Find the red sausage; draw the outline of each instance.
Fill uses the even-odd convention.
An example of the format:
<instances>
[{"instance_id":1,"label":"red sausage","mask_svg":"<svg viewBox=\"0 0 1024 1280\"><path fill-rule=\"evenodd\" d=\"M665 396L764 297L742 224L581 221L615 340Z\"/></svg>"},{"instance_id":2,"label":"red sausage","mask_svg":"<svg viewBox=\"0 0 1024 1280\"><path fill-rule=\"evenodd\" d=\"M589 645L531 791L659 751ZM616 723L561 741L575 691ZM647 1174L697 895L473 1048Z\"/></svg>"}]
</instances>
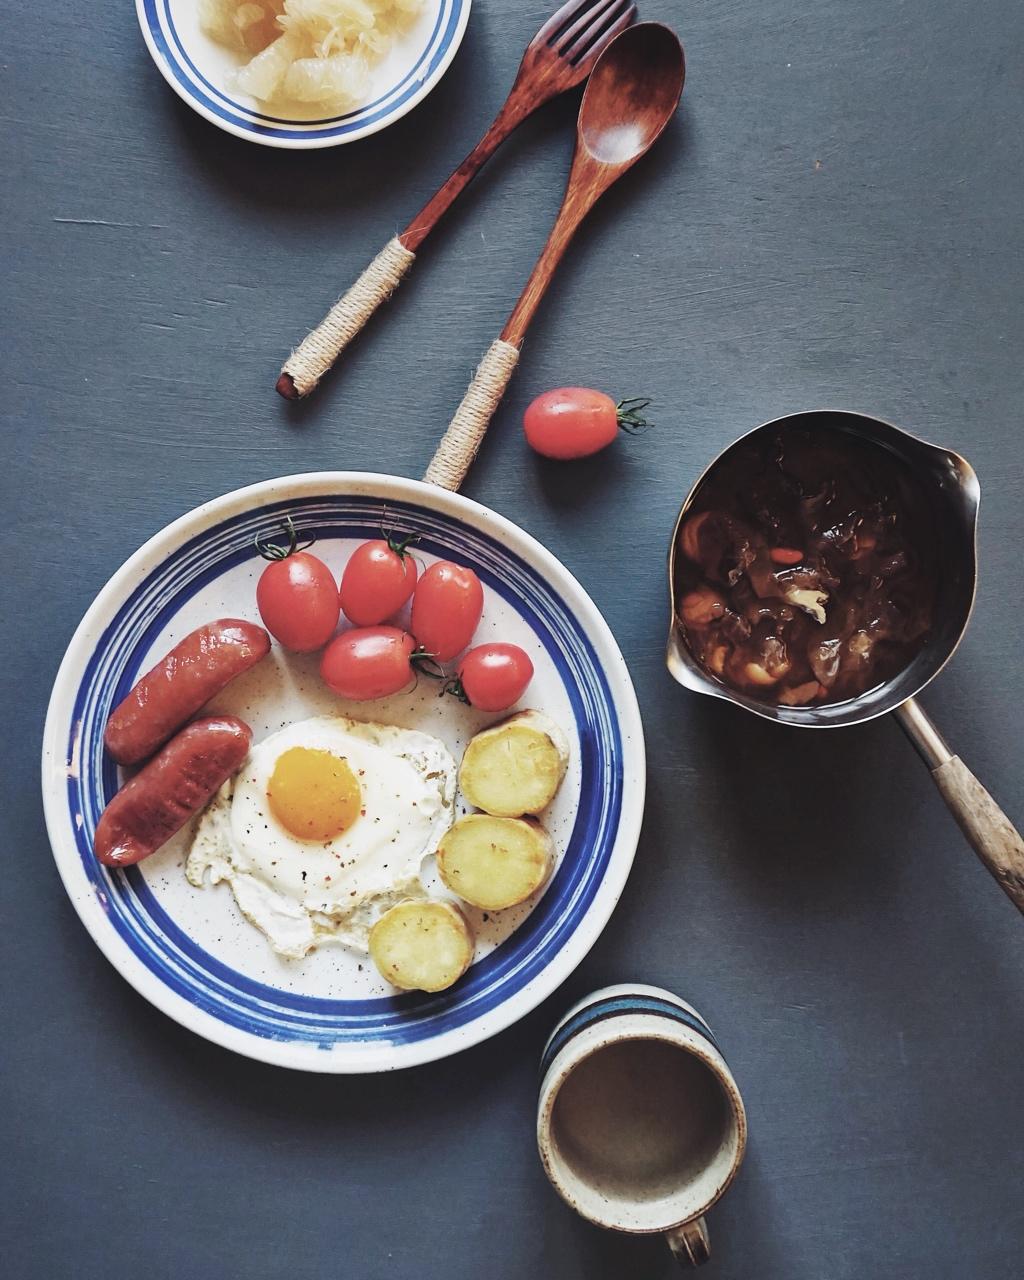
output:
<instances>
[{"instance_id":1,"label":"red sausage","mask_svg":"<svg viewBox=\"0 0 1024 1280\"><path fill-rule=\"evenodd\" d=\"M110 866L133 865L156 851L202 809L219 788L241 766L247 756L252 736L249 727L235 717L225 715L196 720L182 730L134 777L121 788L102 813L94 836L94 851L100 862Z\"/></svg>"},{"instance_id":2,"label":"red sausage","mask_svg":"<svg viewBox=\"0 0 1024 1280\"><path fill-rule=\"evenodd\" d=\"M261 626L229 617L203 626L189 634L142 678L110 716L104 735L105 746L114 760L123 765L135 764L149 757L178 729L232 680L252 667L270 651L270 636Z\"/></svg>"}]
</instances>

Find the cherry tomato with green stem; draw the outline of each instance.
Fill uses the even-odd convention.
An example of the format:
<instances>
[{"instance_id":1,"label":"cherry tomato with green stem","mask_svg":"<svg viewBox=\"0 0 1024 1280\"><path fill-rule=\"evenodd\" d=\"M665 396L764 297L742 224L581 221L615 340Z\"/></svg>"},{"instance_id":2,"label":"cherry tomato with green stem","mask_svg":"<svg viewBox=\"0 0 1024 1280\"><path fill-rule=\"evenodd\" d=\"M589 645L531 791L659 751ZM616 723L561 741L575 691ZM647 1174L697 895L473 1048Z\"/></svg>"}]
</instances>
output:
<instances>
[{"instance_id":1,"label":"cherry tomato with green stem","mask_svg":"<svg viewBox=\"0 0 1024 1280\"><path fill-rule=\"evenodd\" d=\"M538 396L527 408L524 415L524 429L527 441L535 451L551 459L568 460L589 456L607 447L617 438L620 429L634 434L650 425L641 413L651 402L646 398L635 398L616 402L604 392L580 387L566 387L549 391Z\"/></svg>"},{"instance_id":2,"label":"cherry tomato with green stem","mask_svg":"<svg viewBox=\"0 0 1024 1280\"><path fill-rule=\"evenodd\" d=\"M433 563L420 577L413 596L411 628L421 649L439 662L449 661L469 645L480 621L484 601L481 583L473 570L447 561Z\"/></svg>"},{"instance_id":3,"label":"cherry tomato with green stem","mask_svg":"<svg viewBox=\"0 0 1024 1280\"><path fill-rule=\"evenodd\" d=\"M382 623L400 610L413 593L417 580L417 565L408 549L413 539L400 540L390 537L363 543L353 552L344 570L340 586L340 605L347 618L357 627L373 626Z\"/></svg>"},{"instance_id":4,"label":"cherry tomato with green stem","mask_svg":"<svg viewBox=\"0 0 1024 1280\"><path fill-rule=\"evenodd\" d=\"M412 635L394 626L374 626L343 631L326 648L321 660L321 675L326 684L341 697L355 701L368 701L399 693L415 679L414 660L417 647Z\"/></svg>"},{"instance_id":5,"label":"cherry tomato with green stem","mask_svg":"<svg viewBox=\"0 0 1024 1280\"><path fill-rule=\"evenodd\" d=\"M313 542L299 543L290 517L286 524L287 543L283 545L256 539L256 546L262 556L270 562L261 574L256 591L256 601L264 625L285 649L297 652L311 652L323 647L333 634L341 614L334 576L323 561L306 550Z\"/></svg>"},{"instance_id":6,"label":"cherry tomato with green stem","mask_svg":"<svg viewBox=\"0 0 1024 1280\"><path fill-rule=\"evenodd\" d=\"M486 643L470 649L459 662L457 678L446 682L445 692L455 695L479 710L490 712L505 711L521 698L533 677L534 667L529 655L520 647L510 643Z\"/></svg>"}]
</instances>

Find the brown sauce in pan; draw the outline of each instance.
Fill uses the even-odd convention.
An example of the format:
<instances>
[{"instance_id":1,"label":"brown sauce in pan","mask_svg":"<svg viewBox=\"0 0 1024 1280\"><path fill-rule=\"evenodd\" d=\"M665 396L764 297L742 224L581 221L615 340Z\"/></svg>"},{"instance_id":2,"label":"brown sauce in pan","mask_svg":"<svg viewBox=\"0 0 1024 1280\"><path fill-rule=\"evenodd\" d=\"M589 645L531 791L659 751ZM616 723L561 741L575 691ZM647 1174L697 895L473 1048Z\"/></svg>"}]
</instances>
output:
<instances>
[{"instance_id":1,"label":"brown sauce in pan","mask_svg":"<svg viewBox=\"0 0 1024 1280\"><path fill-rule=\"evenodd\" d=\"M794 706L837 702L853 698L897 675L926 644L932 623L937 574L933 514L908 464L880 446L838 431L789 428L760 434L732 449L703 482L681 527L675 563L677 622L693 655L711 676L747 695L769 703Z\"/></svg>"}]
</instances>

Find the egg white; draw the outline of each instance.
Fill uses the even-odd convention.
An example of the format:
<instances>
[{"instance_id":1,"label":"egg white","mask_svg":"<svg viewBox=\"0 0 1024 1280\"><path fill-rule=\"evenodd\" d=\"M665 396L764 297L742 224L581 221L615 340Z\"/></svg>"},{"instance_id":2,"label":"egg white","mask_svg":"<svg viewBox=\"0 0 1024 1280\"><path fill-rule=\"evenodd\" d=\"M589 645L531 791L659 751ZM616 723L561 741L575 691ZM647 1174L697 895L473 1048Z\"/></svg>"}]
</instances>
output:
<instances>
[{"instance_id":1,"label":"egg white","mask_svg":"<svg viewBox=\"0 0 1024 1280\"><path fill-rule=\"evenodd\" d=\"M369 928L386 909L405 898L426 896L420 878L422 862L433 853L454 818L457 767L448 749L438 739L418 731L338 717L316 717L287 726L254 747L242 769L222 787L200 819L186 865L186 876L195 887L228 881L242 914L266 935L277 953L297 959L322 943L341 943L366 951ZM279 755L295 746L328 751L346 760L361 785L362 812L345 832L329 841L314 842L299 840L277 821L267 801L267 787Z\"/></svg>"}]
</instances>

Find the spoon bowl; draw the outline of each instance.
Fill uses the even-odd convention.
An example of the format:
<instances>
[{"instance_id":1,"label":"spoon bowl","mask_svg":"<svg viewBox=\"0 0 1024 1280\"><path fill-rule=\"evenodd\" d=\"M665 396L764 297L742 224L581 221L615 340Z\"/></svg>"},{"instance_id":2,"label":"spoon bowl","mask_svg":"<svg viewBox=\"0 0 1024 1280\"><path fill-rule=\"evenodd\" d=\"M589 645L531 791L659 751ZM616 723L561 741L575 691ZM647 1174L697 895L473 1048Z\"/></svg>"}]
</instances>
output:
<instances>
[{"instance_id":1,"label":"spoon bowl","mask_svg":"<svg viewBox=\"0 0 1024 1280\"><path fill-rule=\"evenodd\" d=\"M685 80L685 55L677 36L667 27L651 22L635 25L617 38L598 62L585 89L578 121L578 147L596 162L621 170L638 160L658 138L677 108Z\"/></svg>"}]
</instances>

